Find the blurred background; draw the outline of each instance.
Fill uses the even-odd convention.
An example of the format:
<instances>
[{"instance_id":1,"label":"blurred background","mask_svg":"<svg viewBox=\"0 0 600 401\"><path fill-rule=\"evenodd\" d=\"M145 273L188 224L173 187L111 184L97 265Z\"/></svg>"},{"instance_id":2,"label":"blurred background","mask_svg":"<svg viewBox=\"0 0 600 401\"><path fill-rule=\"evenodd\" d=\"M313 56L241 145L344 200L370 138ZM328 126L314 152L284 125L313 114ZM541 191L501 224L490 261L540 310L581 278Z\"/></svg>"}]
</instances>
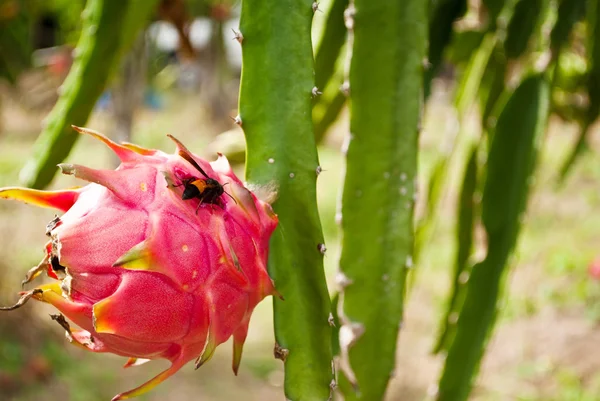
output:
<instances>
[{"instance_id":1,"label":"blurred background","mask_svg":"<svg viewBox=\"0 0 600 401\"><path fill-rule=\"evenodd\" d=\"M584 144L567 176L560 171L580 139L582 120L590 101L587 81L590 67L586 46L589 29L581 12L569 30L557 68L561 71L553 86L551 116L520 241L513 262L499 324L484 361L472 399L480 401L511 400L536 401L599 400L600 389L600 219L600 136L597 125L589 124ZM236 1L163 0L149 25L126 53L95 106L87 126L118 140L132 141L146 147L172 151L172 145L164 134L173 133L197 154L212 160L223 151L243 175L244 137L235 122L242 52L236 38L240 8ZM482 1L474 0L452 17L445 49L432 70L420 143L418 225L428 227L418 261L412 273L405 320L399 339L396 373L388 393L388 400L423 400L434 390L444 356L431 354L450 288L456 243L456 205L462 179L462 162L467 152L456 137L479 138L493 119L481 119L484 105L477 97L494 85L475 87L471 102L457 100L457 91L463 91L487 31L507 29L507 20L491 28L489 13ZM17 185L21 171L68 74L80 31L85 0L0 0L0 187ZM61 329L47 317L51 309L36 302L13 313L0 315L0 400L109 400L115 393L132 388L165 368L166 363L159 361L123 371L124 358L87 353L69 345ZM139 400L283 400L283 369L280 361L274 359L271 299L260 304L253 318L238 378L230 369L231 343L219 347L213 360L196 372L190 365ZM328 251L325 260L327 278L333 293L338 250L338 230L335 217L343 164L340 146L349 126L344 98L314 105L322 173L319 178L318 198ZM13 304L25 272L42 258L45 225L55 213L8 201L0 203L0 303ZM494 48L481 76L485 78L503 68L500 92L523 70L523 55L540 57L542 52L531 45L515 60ZM67 158L71 162L106 168L115 167L116 161L104 147L84 135ZM549 37L551 31L543 22L557 18L562 1L549 1L531 36ZM323 1L314 17L314 42L317 49L334 0ZM440 160L446 160L444 184L433 203L432 185ZM59 176L52 182L51 189L79 185L75 179ZM444 1L431 1L432 14ZM343 59L344 44L337 58Z\"/></svg>"}]
</instances>

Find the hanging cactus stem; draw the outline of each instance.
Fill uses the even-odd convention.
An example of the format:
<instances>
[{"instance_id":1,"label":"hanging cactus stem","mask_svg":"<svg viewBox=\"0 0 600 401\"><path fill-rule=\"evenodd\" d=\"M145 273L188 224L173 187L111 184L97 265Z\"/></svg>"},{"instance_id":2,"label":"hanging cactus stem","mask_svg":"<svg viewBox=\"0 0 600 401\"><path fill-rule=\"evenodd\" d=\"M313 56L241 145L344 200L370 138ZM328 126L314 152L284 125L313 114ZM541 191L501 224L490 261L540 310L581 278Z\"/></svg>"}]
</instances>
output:
<instances>
[{"instance_id":1,"label":"hanging cactus stem","mask_svg":"<svg viewBox=\"0 0 600 401\"><path fill-rule=\"evenodd\" d=\"M331 328L328 323L330 304L323 267L323 256L316 246L324 242L316 199L316 170L319 164L311 117L312 98L315 85L311 32L313 13L313 0L242 0L240 28L244 35L242 46L242 73L239 103L239 121L244 131L247 146L246 179L252 186L263 187L276 186L278 196L272 205L279 218L280 227L272 236L268 269L285 301L274 299L274 317L275 339L280 349L288 352L276 352L276 356L286 355L284 359L285 378L284 387L286 399L293 401L309 400L322 401L330 400L332 375Z\"/></svg>"},{"instance_id":2,"label":"hanging cactus stem","mask_svg":"<svg viewBox=\"0 0 600 401\"><path fill-rule=\"evenodd\" d=\"M537 153L547 125L550 101L550 87L548 74L536 73L525 78L510 96L499 116L492 142L488 151L487 174L482 197L481 216L488 240L486 258L472 267L451 343L447 346L448 352L440 380L436 401L463 401L467 400L498 313L498 302L502 294L502 287L508 268L508 261L517 241L531 186L531 177L535 170Z\"/></svg>"},{"instance_id":3,"label":"hanging cactus stem","mask_svg":"<svg viewBox=\"0 0 600 401\"><path fill-rule=\"evenodd\" d=\"M338 282L340 289L338 311L340 323L339 340L341 360L340 388L345 400L382 400L396 364L396 345L403 313L406 276L412 266L414 195L416 188L418 140L423 90L423 60L426 54L427 30L427 2L420 0L389 1L385 0L354 0L346 12L346 23L349 33L349 49L352 53L349 75L350 131L346 139L346 168L341 206L342 252L340 256Z\"/></svg>"}]
</instances>

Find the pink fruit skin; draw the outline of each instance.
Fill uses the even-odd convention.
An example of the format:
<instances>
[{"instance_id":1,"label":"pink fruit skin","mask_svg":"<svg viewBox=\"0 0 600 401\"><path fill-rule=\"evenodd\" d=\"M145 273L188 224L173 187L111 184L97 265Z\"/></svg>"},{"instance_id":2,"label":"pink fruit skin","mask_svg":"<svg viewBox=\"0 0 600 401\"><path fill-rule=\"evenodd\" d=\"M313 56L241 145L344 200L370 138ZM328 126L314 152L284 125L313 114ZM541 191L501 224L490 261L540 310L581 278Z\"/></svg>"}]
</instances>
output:
<instances>
[{"instance_id":1,"label":"pink fruit skin","mask_svg":"<svg viewBox=\"0 0 600 401\"><path fill-rule=\"evenodd\" d=\"M66 213L48 227L47 257L39 268L59 280L39 287L33 298L51 304L82 330L71 330L69 337L73 343L95 352L108 352L129 357L126 367L136 365L151 359L164 358L171 361L171 367L137 388L116 396L113 400L130 398L146 392L196 357L198 367L210 358L216 346L234 336L233 370L237 372L252 310L265 296L277 294L266 268L269 239L278 222L270 206L257 198L236 176L222 155L213 164L193 155L177 140L177 152L173 155L128 144L119 145L91 130L74 127L77 131L89 134L102 141L118 155L123 163L115 170L95 170L76 165L61 165L63 172L87 180L90 184L79 189L49 192L15 188L0 189L0 197L16 199L43 206L54 207ZM182 200L183 180L190 177L205 178L186 158L193 158L206 173L223 185L226 192L215 204L204 204L196 211L200 199Z\"/></svg>"}]
</instances>

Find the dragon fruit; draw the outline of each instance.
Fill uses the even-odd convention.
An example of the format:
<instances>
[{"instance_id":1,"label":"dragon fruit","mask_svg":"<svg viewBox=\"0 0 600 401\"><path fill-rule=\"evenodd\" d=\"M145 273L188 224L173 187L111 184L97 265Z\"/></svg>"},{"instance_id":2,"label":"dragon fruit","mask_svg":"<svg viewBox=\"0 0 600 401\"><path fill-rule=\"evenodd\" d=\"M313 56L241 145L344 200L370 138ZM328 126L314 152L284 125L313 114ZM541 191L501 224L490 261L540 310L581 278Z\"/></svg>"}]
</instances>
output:
<instances>
[{"instance_id":1,"label":"dragon fruit","mask_svg":"<svg viewBox=\"0 0 600 401\"><path fill-rule=\"evenodd\" d=\"M130 398L144 393L172 375L188 362L196 357L196 368L211 358L217 346L233 335L233 371L237 373L252 311L266 295L278 295L266 269L269 238L278 222L270 206L256 198L234 174L224 156L211 163L193 155L176 139L177 151L172 155L126 143L118 144L91 130L73 127L79 132L88 134L104 142L122 161L117 170L97 170L73 164L60 164L61 171L91 183L81 188L58 191L42 191L20 188L0 188L0 198L15 199L41 206L55 208L65 213L49 222L46 233L49 237L43 261L27 273L25 285L45 271L54 281L23 293L17 304L2 310L14 310L31 298L51 304L62 313L52 316L66 331L67 338L74 344L93 352L109 352L130 358L124 367L135 366L152 359L165 358L171 362L170 367L139 387L115 396L112 401ZM72 329L67 318L81 329Z\"/></svg>"}]
</instances>

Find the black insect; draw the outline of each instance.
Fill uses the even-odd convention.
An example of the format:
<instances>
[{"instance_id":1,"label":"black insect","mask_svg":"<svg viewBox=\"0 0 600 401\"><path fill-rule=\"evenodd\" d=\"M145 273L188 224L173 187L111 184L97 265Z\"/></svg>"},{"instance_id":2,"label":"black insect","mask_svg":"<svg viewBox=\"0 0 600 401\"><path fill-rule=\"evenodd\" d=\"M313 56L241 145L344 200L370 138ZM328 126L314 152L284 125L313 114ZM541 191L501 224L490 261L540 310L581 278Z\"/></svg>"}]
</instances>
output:
<instances>
[{"instance_id":1,"label":"black insect","mask_svg":"<svg viewBox=\"0 0 600 401\"><path fill-rule=\"evenodd\" d=\"M203 179L201 178L192 177L183 180L181 185L184 185L184 190L182 196L183 201L196 198L200 200L200 203L205 203L214 204L218 202L220 196L225 193L224 188L217 180L210 178Z\"/></svg>"},{"instance_id":2,"label":"black insect","mask_svg":"<svg viewBox=\"0 0 600 401\"><path fill-rule=\"evenodd\" d=\"M179 155L189 162L195 168L201 173L204 178L192 177L183 179L181 183L177 185L173 185L176 187L184 185L184 190L182 194L182 200L198 199L200 201L196 210L196 215L202 203L215 204L221 206L220 202L222 194L225 194L235 201L233 197L224 190L224 186L229 183L222 184L215 179L210 177L191 156L188 152L184 151L183 145L173 137L169 136L183 148L178 151Z\"/></svg>"}]
</instances>

